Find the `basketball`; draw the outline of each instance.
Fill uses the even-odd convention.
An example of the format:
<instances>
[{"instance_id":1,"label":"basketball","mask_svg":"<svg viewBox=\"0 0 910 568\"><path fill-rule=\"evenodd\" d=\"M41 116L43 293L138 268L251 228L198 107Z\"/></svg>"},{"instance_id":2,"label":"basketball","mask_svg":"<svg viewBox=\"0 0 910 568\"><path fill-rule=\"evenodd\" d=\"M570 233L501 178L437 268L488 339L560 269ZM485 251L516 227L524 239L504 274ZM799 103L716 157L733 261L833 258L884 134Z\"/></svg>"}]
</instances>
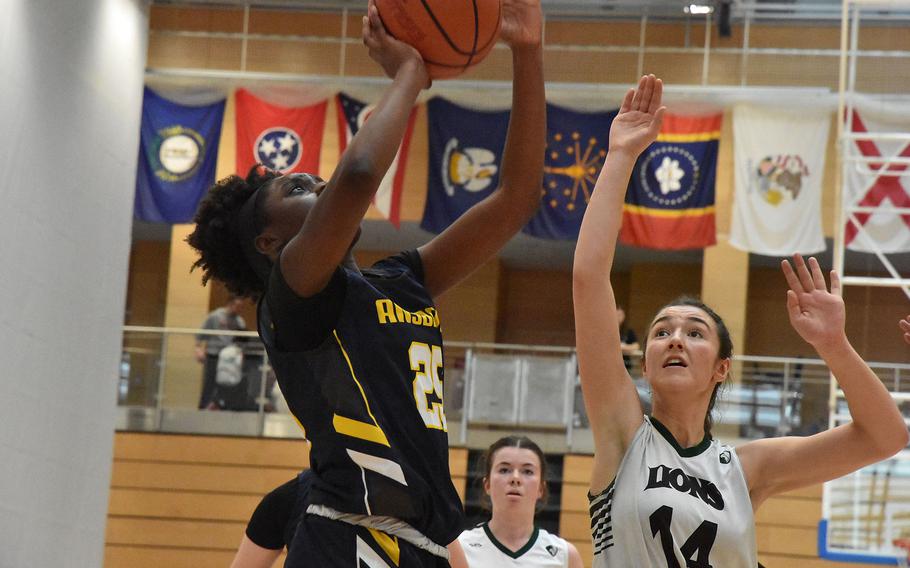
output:
<instances>
[{"instance_id":1,"label":"basketball","mask_svg":"<svg viewBox=\"0 0 910 568\"><path fill-rule=\"evenodd\" d=\"M377 0L376 4L384 26L392 36L413 46L421 53L431 78L438 79L455 77L483 60L493 47L498 37L501 17L501 0Z\"/></svg>"}]
</instances>

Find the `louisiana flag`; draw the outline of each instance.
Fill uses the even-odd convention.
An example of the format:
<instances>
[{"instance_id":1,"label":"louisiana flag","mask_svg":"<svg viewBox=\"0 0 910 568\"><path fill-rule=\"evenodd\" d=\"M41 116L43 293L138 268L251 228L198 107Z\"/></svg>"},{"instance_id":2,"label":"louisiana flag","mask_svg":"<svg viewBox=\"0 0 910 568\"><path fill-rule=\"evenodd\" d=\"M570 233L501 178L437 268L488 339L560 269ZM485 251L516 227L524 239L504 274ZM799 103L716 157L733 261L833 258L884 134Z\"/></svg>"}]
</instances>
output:
<instances>
[{"instance_id":1,"label":"louisiana flag","mask_svg":"<svg viewBox=\"0 0 910 568\"><path fill-rule=\"evenodd\" d=\"M441 98L433 98L427 103L429 148L427 200L420 228L435 233L440 233L471 207L493 192L499 186L499 166L507 132L509 117L509 111L490 112L474 110L462 107Z\"/></svg>"},{"instance_id":2,"label":"louisiana flag","mask_svg":"<svg viewBox=\"0 0 910 568\"><path fill-rule=\"evenodd\" d=\"M656 140L639 158L633 171L623 209L623 220L620 240L627 244L649 248L669 250L703 248L716 244L715 223L715 177L722 118L722 113L701 116L675 115L668 113L664 117L661 132Z\"/></svg>"},{"instance_id":3,"label":"louisiana flag","mask_svg":"<svg viewBox=\"0 0 910 568\"><path fill-rule=\"evenodd\" d=\"M392 163L373 198L373 204L379 212L397 228L400 224L400 209L408 152L417 112L416 106L410 113L404 136ZM375 105L368 105L343 93L339 93L336 98L337 108L337 118L339 137L339 154L343 153L352 139L357 133L372 111Z\"/></svg>"},{"instance_id":4,"label":"louisiana flag","mask_svg":"<svg viewBox=\"0 0 910 568\"><path fill-rule=\"evenodd\" d=\"M610 126L618 111L587 113L577 112L547 104L547 145L544 171L542 201L539 210L524 229L525 233L541 238L566 240L577 239L582 219L607 153Z\"/></svg>"},{"instance_id":5,"label":"louisiana flag","mask_svg":"<svg viewBox=\"0 0 910 568\"><path fill-rule=\"evenodd\" d=\"M260 163L282 173L299 172L318 173L320 152L327 105L327 100L311 106L290 108L269 104L259 99L244 89L238 89L235 94L237 142L236 147L236 171L243 176L255 164Z\"/></svg>"},{"instance_id":6,"label":"louisiana flag","mask_svg":"<svg viewBox=\"0 0 910 568\"><path fill-rule=\"evenodd\" d=\"M224 100L206 106L184 106L165 99L146 87L144 93L134 215L136 219L153 222L174 223L186 223L192 219L200 200L214 180L218 146L225 106Z\"/></svg>"}]
</instances>

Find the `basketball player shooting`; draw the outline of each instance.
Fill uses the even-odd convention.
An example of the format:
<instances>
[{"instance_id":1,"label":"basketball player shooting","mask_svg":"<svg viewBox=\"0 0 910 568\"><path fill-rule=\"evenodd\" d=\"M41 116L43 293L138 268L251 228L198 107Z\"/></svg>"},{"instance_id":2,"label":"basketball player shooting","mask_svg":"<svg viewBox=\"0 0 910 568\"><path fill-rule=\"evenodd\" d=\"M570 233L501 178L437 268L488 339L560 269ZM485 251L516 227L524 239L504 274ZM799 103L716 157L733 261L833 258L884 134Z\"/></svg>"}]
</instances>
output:
<instances>
[{"instance_id":1,"label":"basketball player shooting","mask_svg":"<svg viewBox=\"0 0 910 568\"><path fill-rule=\"evenodd\" d=\"M657 313L644 340L643 372L652 392L653 412L646 417L622 359L615 299L610 279L625 192L636 158L657 137L665 107L661 107L662 83L653 76L642 77L637 89L629 91L611 128L608 154L584 217L575 255L573 286L577 346L582 388L596 448L590 491L595 568L641 566L753 568L757 565L754 512L770 496L839 477L895 454L908 443L908 431L889 392L848 342L844 329L845 313L838 276L832 270L829 289L818 263L795 255L793 265L784 260L782 268L788 286L786 307L792 327L826 362L846 396L853 422L807 437L785 437L756 440L734 448L711 439L711 412L720 385L729 378L732 352L731 336L719 314L692 297L673 301Z\"/></svg>"},{"instance_id":2,"label":"basketball player shooting","mask_svg":"<svg viewBox=\"0 0 910 568\"><path fill-rule=\"evenodd\" d=\"M513 106L501 167L501 187L422 247L392 256L361 271L350 252L360 233L360 223L402 140L409 114L420 91L430 82L419 52L386 34L373 1L363 22L363 40L371 56L392 80L370 117L351 142L328 182L313 174L280 174L257 167L244 179L234 176L218 181L201 204L189 242L200 254L194 266L203 269L203 281L218 278L235 294L258 298L258 330L290 409L312 443L311 460L313 475L304 515L289 549L286 567L447 567L449 545L462 531L463 509L449 474L447 428L443 405L443 342L433 300L484 264L526 223L537 208L542 178L546 126L541 44L541 13L538 0L504 0L501 36L513 53Z\"/></svg>"}]
</instances>

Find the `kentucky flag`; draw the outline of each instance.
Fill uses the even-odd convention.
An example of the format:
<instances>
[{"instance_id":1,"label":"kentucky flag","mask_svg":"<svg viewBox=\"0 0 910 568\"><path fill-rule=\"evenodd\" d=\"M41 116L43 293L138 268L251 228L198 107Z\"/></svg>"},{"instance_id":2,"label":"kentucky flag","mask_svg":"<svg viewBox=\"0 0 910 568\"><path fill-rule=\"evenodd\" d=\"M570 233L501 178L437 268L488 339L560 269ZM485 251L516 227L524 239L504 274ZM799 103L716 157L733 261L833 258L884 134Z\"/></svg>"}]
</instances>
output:
<instances>
[{"instance_id":1,"label":"kentucky flag","mask_svg":"<svg viewBox=\"0 0 910 568\"><path fill-rule=\"evenodd\" d=\"M499 183L499 165L508 127L509 111L490 112L467 109L440 98L433 98L427 103L428 115L428 143L429 149L427 198L421 228L434 233L440 233L472 206L485 198L497 188Z\"/></svg>"},{"instance_id":2,"label":"kentucky flag","mask_svg":"<svg viewBox=\"0 0 910 568\"><path fill-rule=\"evenodd\" d=\"M672 250L702 248L715 244L715 177L722 118L722 113L701 116L675 115L668 113L664 116L661 132L656 140L639 158L633 171L623 209L623 220L620 240L626 244L657 249Z\"/></svg>"},{"instance_id":3,"label":"kentucky flag","mask_svg":"<svg viewBox=\"0 0 910 568\"><path fill-rule=\"evenodd\" d=\"M618 111L591 113L576 112L547 104L547 144L542 193L542 201L537 213L524 229L525 233L541 238L568 240L577 239L582 219L607 152L610 126Z\"/></svg>"},{"instance_id":4,"label":"kentucky flag","mask_svg":"<svg viewBox=\"0 0 910 568\"><path fill-rule=\"evenodd\" d=\"M398 229L400 222L401 196L403 192L407 157L417 112L415 107L410 114L404 136L393 161L373 198L373 204L379 212ZM374 107L349 96L343 93L339 93L336 98L339 135L339 154L343 153L350 142L370 115Z\"/></svg>"},{"instance_id":5,"label":"kentucky flag","mask_svg":"<svg viewBox=\"0 0 910 568\"><path fill-rule=\"evenodd\" d=\"M165 99L146 87L144 92L134 215L138 220L168 223L186 223L192 219L200 200L214 180L218 145L225 106L224 100L205 106L184 106Z\"/></svg>"},{"instance_id":6,"label":"kentucky flag","mask_svg":"<svg viewBox=\"0 0 910 568\"><path fill-rule=\"evenodd\" d=\"M311 106L290 108L269 104L259 99L244 89L240 89L235 93L237 142L236 147L236 172L244 176L252 166L259 163L282 173L298 172L317 173L327 106L327 100Z\"/></svg>"}]
</instances>

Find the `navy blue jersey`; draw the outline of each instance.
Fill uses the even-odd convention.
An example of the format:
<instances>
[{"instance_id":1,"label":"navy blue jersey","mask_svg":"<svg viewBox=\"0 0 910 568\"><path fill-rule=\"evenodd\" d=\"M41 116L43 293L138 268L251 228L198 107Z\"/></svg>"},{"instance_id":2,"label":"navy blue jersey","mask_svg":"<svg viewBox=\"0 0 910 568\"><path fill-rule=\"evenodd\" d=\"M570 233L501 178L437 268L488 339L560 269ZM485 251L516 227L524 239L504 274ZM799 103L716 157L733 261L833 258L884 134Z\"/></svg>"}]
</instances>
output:
<instances>
[{"instance_id":1,"label":"navy blue jersey","mask_svg":"<svg viewBox=\"0 0 910 568\"><path fill-rule=\"evenodd\" d=\"M259 305L259 331L288 405L312 444L310 456L314 478L308 502L346 513L392 517L406 522L443 547L456 539L462 528L463 510L449 473L447 429L443 407L443 350L438 316L423 283L422 265L418 252L410 251L383 260L363 272L339 267L324 290L310 298L300 298L291 291L276 265L271 276L268 291Z\"/></svg>"}]
</instances>

